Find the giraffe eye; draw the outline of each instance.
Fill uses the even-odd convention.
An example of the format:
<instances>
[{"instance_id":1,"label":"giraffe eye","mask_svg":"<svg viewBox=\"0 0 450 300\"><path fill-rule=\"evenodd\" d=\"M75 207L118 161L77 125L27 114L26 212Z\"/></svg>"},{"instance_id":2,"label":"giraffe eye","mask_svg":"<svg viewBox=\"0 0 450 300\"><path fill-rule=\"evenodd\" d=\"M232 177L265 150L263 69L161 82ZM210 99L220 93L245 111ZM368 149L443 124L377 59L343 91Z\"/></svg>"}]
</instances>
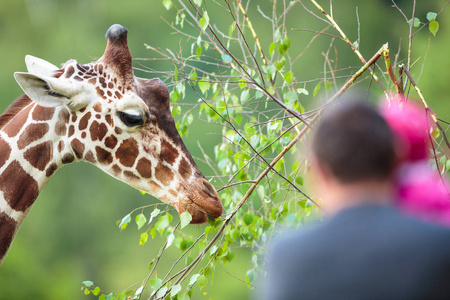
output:
<instances>
[{"instance_id":1,"label":"giraffe eye","mask_svg":"<svg viewBox=\"0 0 450 300\"><path fill-rule=\"evenodd\" d=\"M142 116L140 115L132 114L125 112L118 112L118 115L120 119L126 126L131 127L142 125L144 122L144 120Z\"/></svg>"}]
</instances>

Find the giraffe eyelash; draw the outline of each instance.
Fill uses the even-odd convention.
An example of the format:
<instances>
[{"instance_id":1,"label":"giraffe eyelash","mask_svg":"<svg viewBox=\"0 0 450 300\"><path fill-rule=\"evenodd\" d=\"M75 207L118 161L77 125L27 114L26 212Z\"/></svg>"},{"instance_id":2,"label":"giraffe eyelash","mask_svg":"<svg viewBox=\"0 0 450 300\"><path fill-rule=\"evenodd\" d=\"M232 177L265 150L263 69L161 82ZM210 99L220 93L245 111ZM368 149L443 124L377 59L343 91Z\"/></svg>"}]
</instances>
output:
<instances>
[{"instance_id":1,"label":"giraffe eyelash","mask_svg":"<svg viewBox=\"0 0 450 300\"><path fill-rule=\"evenodd\" d=\"M47 91L48 95L55 97L62 98L70 99L69 98L69 97L65 95L59 93L51 89L47 82L41 80L43 84L44 89Z\"/></svg>"}]
</instances>

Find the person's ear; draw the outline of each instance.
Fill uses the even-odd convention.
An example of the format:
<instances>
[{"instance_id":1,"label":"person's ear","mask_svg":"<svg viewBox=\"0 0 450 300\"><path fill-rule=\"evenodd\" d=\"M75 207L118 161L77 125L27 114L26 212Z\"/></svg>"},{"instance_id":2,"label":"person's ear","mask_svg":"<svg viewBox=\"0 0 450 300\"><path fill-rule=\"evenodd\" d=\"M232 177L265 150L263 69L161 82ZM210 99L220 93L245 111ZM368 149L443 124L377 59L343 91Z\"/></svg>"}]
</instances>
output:
<instances>
[{"instance_id":1,"label":"person's ear","mask_svg":"<svg viewBox=\"0 0 450 300\"><path fill-rule=\"evenodd\" d=\"M311 162L311 170L315 179L315 182L316 180L318 184L328 184L331 178L331 170L321 161L314 155L313 154L310 160Z\"/></svg>"}]
</instances>

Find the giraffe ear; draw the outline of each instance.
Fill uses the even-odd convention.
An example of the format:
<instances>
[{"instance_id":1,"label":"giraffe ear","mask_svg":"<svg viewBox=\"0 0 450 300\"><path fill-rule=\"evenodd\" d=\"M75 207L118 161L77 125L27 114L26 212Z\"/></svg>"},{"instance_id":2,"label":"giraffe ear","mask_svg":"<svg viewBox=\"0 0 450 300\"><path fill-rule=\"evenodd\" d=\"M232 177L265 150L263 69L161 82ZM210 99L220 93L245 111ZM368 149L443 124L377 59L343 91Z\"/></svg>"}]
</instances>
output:
<instances>
[{"instance_id":1,"label":"giraffe ear","mask_svg":"<svg viewBox=\"0 0 450 300\"><path fill-rule=\"evenodd\" d=\"M79 93L80 89L79 84L74 83L68 79L49 77L27 73L19 72L15 72L14 77L23 90L30 98L32 100L42 106L53 107L64 105L71 107L78 107L82 106L82 103L77 103L75 96Z\"/></svg>"},{"instance_id":2,"label":"giraffe ear","mask_svg":"<svg viewBox=\"0 0 450 300\"><path fill-rule=\"evenodd\" d=\"M30 55L26 55L25 60L28 72L32 74L37 74L45 76L51 76L55 73L54 72L58 70L58 67L44 60Z\"/></svg>"}]
</instances>

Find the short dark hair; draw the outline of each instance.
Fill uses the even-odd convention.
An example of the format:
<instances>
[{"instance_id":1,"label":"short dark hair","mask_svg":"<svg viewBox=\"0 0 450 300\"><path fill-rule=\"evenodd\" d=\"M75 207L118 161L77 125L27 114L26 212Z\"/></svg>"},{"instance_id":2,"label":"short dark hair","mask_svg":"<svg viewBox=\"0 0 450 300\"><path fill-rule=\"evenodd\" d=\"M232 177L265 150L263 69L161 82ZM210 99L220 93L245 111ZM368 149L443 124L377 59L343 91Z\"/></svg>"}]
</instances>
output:
<instances>
[{"instance_id":1,"label":"short dark hair","mask_svg":"<svg viewBox=\"0 0 450 300\"><path fill-rule=\"evenodd\" d=\"M353 101L341 104L327 111L323 116L315 131L312 144L312 148L315 155L319 162L327 166L337 180L343 183L350 183L371 180L381 180L388 179L392 172L395 157L393 137L391 130L384 119L376 109L366 103Z\"/></svg>"}]
</instances>

